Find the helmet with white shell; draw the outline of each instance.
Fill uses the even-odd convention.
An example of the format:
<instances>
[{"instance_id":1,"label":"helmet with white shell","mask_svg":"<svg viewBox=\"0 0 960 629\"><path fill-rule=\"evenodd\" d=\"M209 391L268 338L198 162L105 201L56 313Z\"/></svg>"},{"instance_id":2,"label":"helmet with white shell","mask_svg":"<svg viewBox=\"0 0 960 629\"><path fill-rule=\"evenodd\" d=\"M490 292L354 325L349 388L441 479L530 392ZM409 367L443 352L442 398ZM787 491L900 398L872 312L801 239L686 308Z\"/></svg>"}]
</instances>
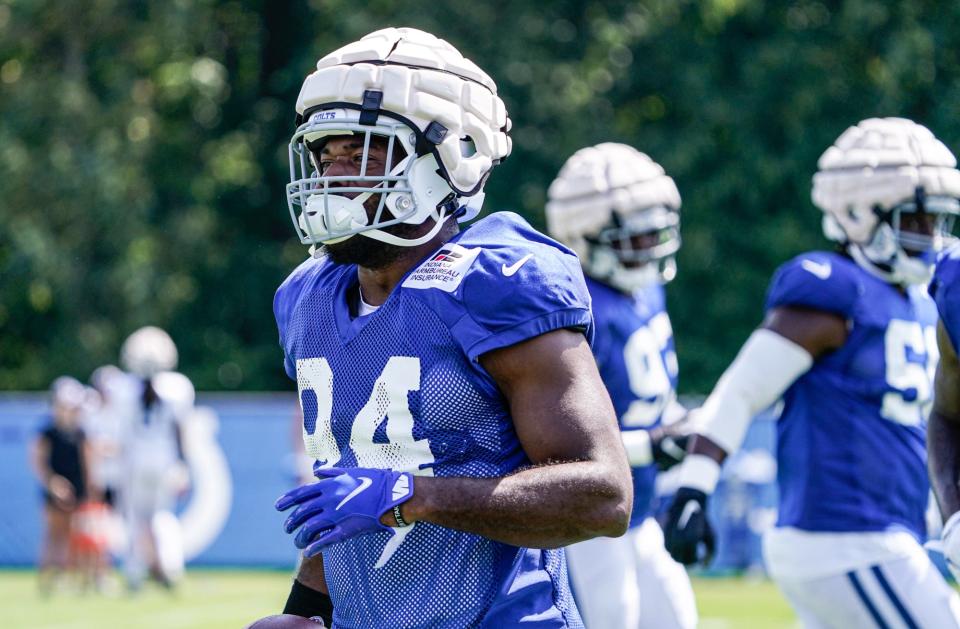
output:
<instances>
[{"instance_id":1,"label":"helmet with white shell","mask_svg":"<svg viewBox=\"0 0 960 629\"><path fill-rule=\"evenodd\" d=\"M924 126L903 118L870 118L847 129L818 160L818 171L813 178L812 201L824 212L823 229L827 237L842 244L853 259L869 272L892 284L922 284L930 280L936 253L943 249L949 239L954 218L960 211L960 174L954 154ZM926 233L904 228L909 220L927 226Z\"/></svg>"},{"instance_id":2,"label":"helmet with white shell","mask_svg":"<svg viewBox=\"0 0 960 629\"><path fill-rule=\"evenodd\" d=\"M665 283L673 279L676 273L675 256L681 244L679 225L680 194L672 178L650 157L628 145L608 142L580 149L568 159L548 190L546 217L549 233L577 252L586 273L628 293L657 282ZM648 241L638 247L638 240Z\"/></svg>"},{"instance_id":3,"label":"helmet with white shell","mask_svg":"<svg viewBox=\"0 0 960 629\"><path fill-rule=\"evenodd\" d=\"M288 207L301 240L305 244L335 243L358 234L395 245L412 246L428 241L450 217L467 221L478 214L483 200L483 187L492 168L510 154L510 122L493 80L446 41L413 28L387 28L370 34L318 60L316 71L304 80L297 102L297 127L289 146L291 180L287 187ZM362 138L365 156L358 176L322 176L313 151L331 137L344 135ZM373 135L387 138L389 158L403 151L395 164L388 160L384 174L369 175L366 156ZM415 239L404 239L383 229L401 223L419 225L430 219L436 222L428 233ZM371 218L363 204L373 195L380 195L376 211Z\"/></svg>"}]
</instances>

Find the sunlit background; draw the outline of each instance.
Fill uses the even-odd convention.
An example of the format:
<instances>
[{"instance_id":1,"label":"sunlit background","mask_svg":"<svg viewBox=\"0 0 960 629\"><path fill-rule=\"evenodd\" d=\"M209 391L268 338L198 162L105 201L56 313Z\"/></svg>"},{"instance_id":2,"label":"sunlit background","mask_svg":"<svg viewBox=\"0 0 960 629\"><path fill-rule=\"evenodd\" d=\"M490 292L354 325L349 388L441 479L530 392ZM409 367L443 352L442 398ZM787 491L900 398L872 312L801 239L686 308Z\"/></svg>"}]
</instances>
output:
<instances>
[{"instance_id":1,"label":"sunlit background","mask_svg":"<svg viewBox=\"0 0 960 629\"><path fill-rule=\"evenodd\" d=\"M679 276L667 289L680 363L680 392L705 394L759 319L768 277L778 264L803 250L828 247L808 195L818 156L843 129L865 117L901 115L923 123L955 151L960 147L960 4L939 2L702 0L588 1L243 1L181 0L64 2L24 0L0 2L0 392L38 392L63 373L85 380L96 366L116 362L120 342L137 327L151 323L167 329L180 348L180 368L202 393L289 391L271 308L274 289L307 252L294 237L283 194L287 176L287 142L294 128L294 104L302 79L325 53L383 26L415 26L445 38L494 77L513 121L514 154L493 172L487 188L486 211L512 209L542 228L545 190L565 159L581 146L609 140L629 143L658 160L675 179L683 198ZM23 452L45 410L42 398L4 395L0 400L1 487L22 498L0 505L1 533L32 543L17 509L40 509ZM220 407L220 438L233 472L235 500L250 499L230 520L271 518L282 543L268 493L292 482L282 462L248 450L227 432L240 421ZM277 444L290 445L290 403L257 426ZM266 487L261 505L237 478L255 468ZM200 398L211 405L276 398L212 396ZM285 573L273 600L286 596Z\"/></svg>"}]
</instances>

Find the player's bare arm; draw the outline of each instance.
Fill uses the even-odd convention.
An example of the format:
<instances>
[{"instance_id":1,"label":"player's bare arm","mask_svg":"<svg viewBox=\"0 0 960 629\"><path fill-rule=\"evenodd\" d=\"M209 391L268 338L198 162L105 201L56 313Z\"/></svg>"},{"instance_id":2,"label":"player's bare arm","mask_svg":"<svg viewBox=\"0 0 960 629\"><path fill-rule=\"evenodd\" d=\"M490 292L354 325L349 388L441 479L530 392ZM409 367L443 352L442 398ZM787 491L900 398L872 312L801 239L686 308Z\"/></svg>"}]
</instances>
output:
<instances>
[{"instance_id":1,"label":"player's bare arm","mask_svg":"<svg viewBox=\"0 0 960 629\"><path fill-rule=\"evenodd\" d=\"M300 565L295 579L307 587L328 595L328 588L326 583L322 555L317 555L312 557L304 557Z\"/></svg>"},{"instance_id":2,"label":"player's bare arm","mask_svg":"<svg viewBox=\"0 0 960 629\"><path fill-rule=\"evenodd\" d=\"M665 531L666 546L675 559L685 564L710 561L714 548L714 536L706 515L706 502L719 480L721 463L738 449L755 414L774 403L794 381L806 372L817 358L841 346L847 337L847 321L838 315L820 310L793 306L778 306L770 309L762 325L748 339L699 412L703 415L695 435L690 440L688 451L680 470L680 487L671 506Z\"/></svg>"},{"instance_id":3,"label":"player's bare arm","mask_svg":"<svg viewBox=\"0 0 960 629\"><path fill-rule=\"evenodd\" d=\"M928 290L936 305L939 316L936 329L936 342L940 356L933 383L934 396L933 407L928 420L926 436L928 475L944 521L943 529L938 543L951 570L956 575L960 569L960 480L960 362L957 355L957 335L960 312L957 299L957 273L960 268L960 248L954 248L939 260L933 280L929 284Z\"/></svg>"},{"instance_id":4,"label":"player's bare arm","mask_svg":"<svg viewBox=\"0 0 960 629\"><path fill-rule=\"evenodd\" d=\"M944 325L940 321L937 331L937 340L941 356L934 382L935 396L933 409L930 416L927 432L928 461L931 484L943 517L946 521L960 510L960 419L960 361Z\"/></svg>"},{"instance_id":5,"label":"player's bare arm","mask_svg":"<svg viewBox=\"0 0 960 629\"><path fill-rule=\"evenodd\" d=\"M618 536L626 531L632 499L629 471L611 403L597 372L589 346L581 334L566 330L558 330L510 347L490 352L481 358L481 364L494 377L508 401L520 441L534 466L502 478L442 478L416 477L413 498L401 507L405 521L423 520L519 546L538 547L558 547L596 536Z\"/></svg>"},{"instance_id":6,"label":"player's bare arm","mask_svg":"<svg viewBox=\"0 0 960 629\"><path fill-rule=\"evenodd\" d=\"M774 333L806 351L814 360L842 346L846 339L848 331L848 325L845 319L833 313L806 308L789 306L774 308L767 315L760 328ZM687 453L705 455L720 464L731 453L705 435L693 435Z\"/></svg>"},{"instance_id":7,"label":"player's bare arm","mask_svg":"<svg viewBox=\"0 0 960 629\"><path fill-rule=\"evenodd\" d=\"M296 577L283 610L283 614L298 616L306 618L317 617L322 618L326 626L332 626L333 606L326 580L322 555L318 555L310 557L303 557L298 569Z\"/></svg>"}]
</instances>

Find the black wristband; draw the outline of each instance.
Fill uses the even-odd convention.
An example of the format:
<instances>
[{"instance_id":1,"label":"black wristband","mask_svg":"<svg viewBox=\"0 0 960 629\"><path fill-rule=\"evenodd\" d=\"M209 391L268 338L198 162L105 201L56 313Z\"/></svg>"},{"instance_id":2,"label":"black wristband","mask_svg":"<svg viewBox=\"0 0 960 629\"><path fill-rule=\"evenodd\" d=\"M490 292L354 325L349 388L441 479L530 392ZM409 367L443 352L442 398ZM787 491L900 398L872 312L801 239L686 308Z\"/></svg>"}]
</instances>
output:
<instances>
[{"instance_id":1,"label":"black wristband","mask_svg":"<svg viewBox=\"0 0 960 629\"><path fill-rule=\"evenodd\" d=\"M329 595L306 586L295 579L283 610L283 614L290 614L308 618L318 616L322 618L326 626L332 627L333 604Z\"/></svg>"},{"instance_id":2,"label":"black wristband","mask_svg":"<svg viewBox=\"0 0 960 629\"><path fill-rule=\"evenodd\" d=\"M405 521L403 517L400 509L400 505L395 505L392 510L394 516L398 527L408 527L409 523Z\"/></svg>"}]
</instances>

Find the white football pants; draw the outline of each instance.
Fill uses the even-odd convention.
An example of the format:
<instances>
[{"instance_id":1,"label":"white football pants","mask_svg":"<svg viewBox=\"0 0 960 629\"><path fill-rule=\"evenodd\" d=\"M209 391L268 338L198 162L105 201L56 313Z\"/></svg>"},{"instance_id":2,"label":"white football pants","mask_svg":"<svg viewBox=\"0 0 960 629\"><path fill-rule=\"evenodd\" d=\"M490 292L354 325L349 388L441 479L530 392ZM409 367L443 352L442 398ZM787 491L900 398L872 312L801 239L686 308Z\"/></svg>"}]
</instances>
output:
<instances>
[{"instance_id":1,"label":"white football pants","mask_svg":"<svg viewBox=\"0 0 960 629\"><path fill-rule=\"evenodd\" d=\"M694 628L698 620L694 594L684 567L673 560L665 549L662 530L653 518L647 518L642 524L618 538L600 537L570 546L566 549L570 576L578 607L587 629Z\"/></svg>"},{"instance_id":2,"label":"white football pants","mask_svg":"<svg viewBox=\"0 0 960 629\"><path fill-rule=\"evenodd\" d=\"M946 582L932 562L924 554L895 559L841 574L805 580L784 578L775 579L778 585L792 606L805 629L857 629L861 628L896 629L948 629L960 627L960 598Z\"/></svg>"},{"instance_id":3,"label":"white football pants","mask_svg":"<svg viewBox=\"0 0 960 629\"><path fill-rule=\"evenodd\" d=\"M128 548L124 563L124 570L129 584L135 588L140 586L147 574L150 565L155 564L170 581L177 581L184 572L184 562L182 536L177 518L171 513L176 499L164 470L142 469L130 472L121 496L128 530Z\"/></svg>"}]
</instances>

